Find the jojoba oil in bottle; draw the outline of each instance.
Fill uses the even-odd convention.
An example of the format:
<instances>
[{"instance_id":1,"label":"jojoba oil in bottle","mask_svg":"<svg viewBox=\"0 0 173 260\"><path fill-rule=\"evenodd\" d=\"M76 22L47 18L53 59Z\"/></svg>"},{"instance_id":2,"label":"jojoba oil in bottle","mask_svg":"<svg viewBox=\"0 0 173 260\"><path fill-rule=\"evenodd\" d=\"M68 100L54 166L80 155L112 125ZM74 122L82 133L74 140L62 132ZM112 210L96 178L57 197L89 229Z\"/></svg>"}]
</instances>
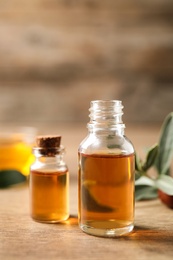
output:
<instances>
[{"instance_id":1,"label":"jojoba oil in bottle","mask_svg":"<svg viewBox=\"0 0 173 260\"><path fill-rule=\"evenodd\" d=\"M37 139L37 147L34 147L33 149L36 159L35 163L31 166L30 177L30 197L31 217L35 220L41 222L54 223L66 220L69 216L69 174L68 169L64 161L63 162L64 147L60 145L61 136L38 136Z\"/></svg>"},{"instance_id":2,"label":"jojoba oil in bottle","mask_svg":"<svg viewBox=\"0 0 173 260\"><path fill-rule=\"evenodd\" d=\"M92 235L107 237L113 237L127 234L133 230L134 224L134 148L130 141L125 137L124 132L125 125L122 122L122 109L123 107L121 101L113 100L111 101L92 101L90 111L90 121L88 125L89 133L88 135L80 145L78 154L79 160L78 193L79 198L78 203L78 212L80 228L85 232Z\"/></svg>"}]
</instances>

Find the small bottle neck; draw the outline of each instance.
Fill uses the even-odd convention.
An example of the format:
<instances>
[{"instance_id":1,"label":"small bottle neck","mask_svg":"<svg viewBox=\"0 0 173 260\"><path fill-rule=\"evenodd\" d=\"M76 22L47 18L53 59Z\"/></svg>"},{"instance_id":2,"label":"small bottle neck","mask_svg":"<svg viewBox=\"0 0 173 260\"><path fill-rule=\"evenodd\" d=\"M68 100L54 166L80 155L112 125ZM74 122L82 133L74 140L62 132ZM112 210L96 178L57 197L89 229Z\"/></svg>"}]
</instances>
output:
<instances>
[{"instance_id":1,"label":"small bottle neck","mask_svg":"<svg viewBox=\"0 0 173 260\"><path fill-rule=\"evenodd\" d=\"M41 157L46 159L46 158L50 159L48 158L62 159L65 152L65 150L63 146L59 146L61 147L46 148L40 147L33 147L33 154L34 154L36 158L41 158Z\"/></svg>"},{"instance_id":2,"label":"small bottle neck","mask_svg":"<svg viewBox=\"0 0 173 260\"><path fill-rule=\"evenodd\" d=\"M90 133L97 133L106 134L111 132L115 134L124 134L124 130L125 126L123 123L122 119L123 111L123 106L121 101L117 100L104 101L102 100L98 100L94 101L91 101L91 105L89 110L90 112L90 121L87 125L88 129Z\"/></svg>"},{"instance_id":3,"label":"small bottle neck","mask_svg":"<svg viewBox=\"0 0 173 260\"><path fill-rule=\"evenodd\" d=\"M36 161L34 161L40 164L44 164L48 165L53 164L60 164L62 161L62 157L58 156L54 157L50 157L40 156L41 157L36 157Z\"/></svg>"}]
</instances>

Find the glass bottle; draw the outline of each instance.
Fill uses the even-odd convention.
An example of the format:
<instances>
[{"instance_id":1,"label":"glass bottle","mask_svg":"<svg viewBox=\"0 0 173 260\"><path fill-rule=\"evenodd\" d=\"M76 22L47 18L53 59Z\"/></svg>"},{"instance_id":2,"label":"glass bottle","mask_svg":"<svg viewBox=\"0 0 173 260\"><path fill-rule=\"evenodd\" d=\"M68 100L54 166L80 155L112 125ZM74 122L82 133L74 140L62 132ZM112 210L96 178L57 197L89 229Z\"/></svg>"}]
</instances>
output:
<instances>
[{"instance_id":1,"label":"glass bottle","mask_svg":"<svg viewBox=\"0 0 173 260\"><path fill-rule=\"evenodd\" d=\"M37 146L32 149L36 159L33 165L31 165L30 176L30 200L31 216L33 219L41 222L54 223L66 220L69 216L69 176L68 169L65 162L63 160L64 151L64 147L60 145L61 136L38 136L36 140Z\"/></svg>"},{"instance_id":2,"label":"glass bottle","mask_svg":"<svg viewBox=\"0 0 173 260\"><path fill-rule=\"evenodd\" d=\"M121 236L132 231L134 226L134 174L135 170L134 159L134 149L132 143L128 140L124 134L124 130L125 126L122 121L123 110L122 102L118 100L102 101L104 100L98 100L96 101L91 101L90 112L90 121L87 126L89 132L87 137L82 142L79 147L78 153L79 161L78 192L79 199L78 202L78 212L80 228L85 232L92 235L107 237Z\"/></svg>"}]
</instances>

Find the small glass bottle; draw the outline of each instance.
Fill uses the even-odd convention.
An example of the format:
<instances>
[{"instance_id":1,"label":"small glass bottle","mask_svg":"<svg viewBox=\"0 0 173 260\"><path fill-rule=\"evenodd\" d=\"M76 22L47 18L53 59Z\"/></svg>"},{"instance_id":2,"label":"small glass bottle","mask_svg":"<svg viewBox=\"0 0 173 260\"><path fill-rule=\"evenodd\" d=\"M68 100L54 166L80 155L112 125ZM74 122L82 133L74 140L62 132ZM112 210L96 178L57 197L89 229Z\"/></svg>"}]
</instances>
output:
<instances>
[{"instance_id":1,"label":"small glass bottle","mask_svg":"<svg viewBox=\"0 0 173 260\"><path fill-rule=\"evenodd\" d=\"M90 114L90 121L88 124L89 135L81 142L78 152L79 160L78 193L79 199L78 212L80 228L85 232L92 235L107 237L112 237L124 235L132 231L134 226L134 174L135 170L134 159L134 148L130 141L125 137L124 132L125 126L122 121L123 110L122 102L118 100L105 101L99 100L97 101L91 101Z\"/></svg>"},{"instance_id":2,"label":"small glass bottle","mask_svg":"<svg viewBox=\"0 0 173 260\"><path fill-rule=\"evenodd\" d=\"M54 223L66 220L69 216L69 176L68 169L64 161L63 162L64 147L60 145L61 140L61 136L38 136L36 140L36 144L37 146L32 149L36 159L33 165L31 165L30 176L30 195L31 217L35 220L41 222Z\"/></svg>"}]
</instances>

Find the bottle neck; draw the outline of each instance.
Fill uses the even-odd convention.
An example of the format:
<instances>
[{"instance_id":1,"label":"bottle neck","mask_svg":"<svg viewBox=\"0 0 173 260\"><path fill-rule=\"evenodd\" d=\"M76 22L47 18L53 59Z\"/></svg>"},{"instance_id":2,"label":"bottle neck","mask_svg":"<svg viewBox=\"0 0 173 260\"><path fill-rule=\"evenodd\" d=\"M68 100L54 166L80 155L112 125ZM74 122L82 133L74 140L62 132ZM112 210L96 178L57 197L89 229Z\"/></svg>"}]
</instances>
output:
<instances>
[{"instance_id":1,"label":"bottle neck","mask_svg":"<svg viewBox=\"0 0 173 260\"><path fill-rule=\"evenodd\" d=\"M124 134L124 130L125 126L123 123L122 118L123 113L122 108L123 110L122 102L118 100L102 101L104 100L99 100L95 101L91 101L91 105L89 110L90 112L90 121L87 125L88 129L90 133L105 134L111 134L116 135L114 134L122 135Z\"/></svg>"},{"instance_id":2,"label":"bottle neck","mask_svg":"<svg viewBox=\"0 0 173 260\"><path fill-rule=\"evenodd\" d=\"M63 146L59 146L61 147L46 148L38 147L33 147L33 153L37 159L41 161L45 161L50 162L54 160L55 161L61 161L63 158L63 156L65 152L65 150Z\"/></svg>"},{"instance_id":3,"label":"bottle neck","mask_svg":"<svg viewBox=\"0 0 173 260\"><path fill-rule=\"evenodd\" d=\"M49 165L55 164L57 165L61 164L63 161L63 160L62 156L49 157L43 156L38 156L40 157L36 157L36 161L35 162L40 164L41 166L42 164Z\"/></svg>"}]
</instances>

